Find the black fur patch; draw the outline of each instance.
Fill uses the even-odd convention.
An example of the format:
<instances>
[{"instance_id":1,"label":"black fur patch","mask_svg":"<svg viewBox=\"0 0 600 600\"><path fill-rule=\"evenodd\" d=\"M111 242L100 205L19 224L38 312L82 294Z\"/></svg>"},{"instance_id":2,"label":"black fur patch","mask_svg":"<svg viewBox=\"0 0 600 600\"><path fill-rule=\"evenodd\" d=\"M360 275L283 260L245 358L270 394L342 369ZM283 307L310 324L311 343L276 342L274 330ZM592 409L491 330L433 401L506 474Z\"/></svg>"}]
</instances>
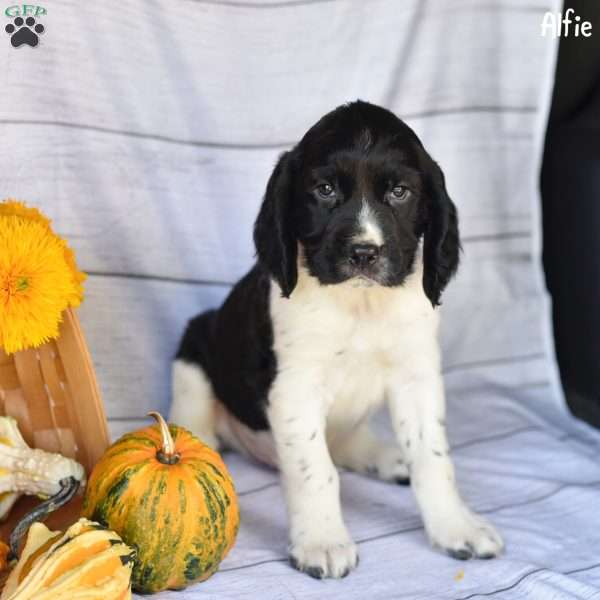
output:
<instances>
[{"instance_id":1,"label":"black fur patch","mask_svg":"<svg viewBox=\"0 0 600 600\"><path fill-rule=\"evenodd\" d=\"M189 322L176 357L187 362L199 364L207 375L218 398L239 420L255 430L268 429L268 424L265 413L268 391L275 377L276 361L272 347L273 339L272 327L269 312L269 299L270 283L269 276L263 268L257 265L234 287L224 304L218 311L207 311Z\"/></svg>"}]
</instances>

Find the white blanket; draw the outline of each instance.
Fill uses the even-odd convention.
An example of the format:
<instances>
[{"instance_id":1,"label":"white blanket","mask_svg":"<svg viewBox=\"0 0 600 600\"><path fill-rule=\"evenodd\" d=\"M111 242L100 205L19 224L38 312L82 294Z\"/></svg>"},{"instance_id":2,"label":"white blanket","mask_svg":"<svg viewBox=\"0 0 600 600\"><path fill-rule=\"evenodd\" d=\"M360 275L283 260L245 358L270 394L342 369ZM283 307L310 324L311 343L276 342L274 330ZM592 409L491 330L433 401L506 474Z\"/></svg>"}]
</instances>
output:
<instances>
[{"instance_id":1,"label":"white blanket","mask_svg":"<svg viewBox=\"0 0 600 600\"><path fill-rule=\"evenodd\" d=\"M318 117L338 104L358 97L387 106L406 119L444 169L450 193L459 208L464 251L461 271L444 296L442 341L449 402L449 427L461 490L472 505L492 519L506 536L507 550L500 560L459 563L429 548L410 490L344 473L341 478L344 510L351 532L359 542L362 563L346 580L317 582L292 570L286 560L286 520L276 473L233 455L227 456L240 496L242 524L238 541L214 578L185 592L162 594L164 599L337 598L600 598L600 467L597 463L600 435L567 417L559 394L541 269L537 183L542 133L550 93L556 41L539 35L543 12L557 9L557 0L159 0L83 3L48 0L40 46L14 49L6 36L2 52L0 111L2 193L40 205L75 247L80 265L90 273L82 315L114 436L147 423L143 416L149 409L169 410L169 364L186 321L200 311L217 304L252 262L251 226L276 155L293 144Z\"/></svg>"}]
</instances>

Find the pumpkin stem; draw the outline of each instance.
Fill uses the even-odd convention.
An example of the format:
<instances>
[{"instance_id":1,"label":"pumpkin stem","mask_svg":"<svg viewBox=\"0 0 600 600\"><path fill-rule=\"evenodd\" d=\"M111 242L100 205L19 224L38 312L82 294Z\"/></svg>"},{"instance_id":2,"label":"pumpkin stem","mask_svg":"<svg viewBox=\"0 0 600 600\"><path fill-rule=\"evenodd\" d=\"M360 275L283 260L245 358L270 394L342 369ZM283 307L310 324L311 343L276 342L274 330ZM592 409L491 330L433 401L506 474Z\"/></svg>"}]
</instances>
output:
<instances>
[{"instance_id":1,"label":"pumpkin stem","mask_svg":"<svg viewBox=\"0 0 600 600\"><path fill-rule=\"evenodd\" d=\"M175 444L170 432L168 425L160 413L152 411L147 414L154 418L158 423L162 437L162 448L157 453L158 460L162 463L172 465L180 461L180 456L176 451Z\"/></svg>"}]
</instances>

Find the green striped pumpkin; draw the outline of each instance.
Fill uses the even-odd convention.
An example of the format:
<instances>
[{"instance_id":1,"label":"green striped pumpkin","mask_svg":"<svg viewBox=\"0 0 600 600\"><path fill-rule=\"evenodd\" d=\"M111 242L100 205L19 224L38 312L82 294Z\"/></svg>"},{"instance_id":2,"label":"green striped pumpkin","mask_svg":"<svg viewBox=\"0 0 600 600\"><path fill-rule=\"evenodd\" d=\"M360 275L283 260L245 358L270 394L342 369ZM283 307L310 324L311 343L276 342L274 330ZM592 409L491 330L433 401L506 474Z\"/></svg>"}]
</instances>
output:
<instances>
[{"instance_id":1,"label":"green striped pumpkin","mask_svg":"<svg viewBox=\"0 0 600 600\"><path fill-rule=\"evenodd\" d=\"M125 435L109 448L91 474L84 499L83 516L103 524L120 535L125 543L138 550L132 576L132 588L139 593L153 593L167 589L182 589L193 583L205 580L216 571L220 563L234 543L239 525L239 509L232 480L220 456L188 431L175 425L168 426L158 413L149 413L157 419L158 424Z\"/></svg>"}]
</instances>

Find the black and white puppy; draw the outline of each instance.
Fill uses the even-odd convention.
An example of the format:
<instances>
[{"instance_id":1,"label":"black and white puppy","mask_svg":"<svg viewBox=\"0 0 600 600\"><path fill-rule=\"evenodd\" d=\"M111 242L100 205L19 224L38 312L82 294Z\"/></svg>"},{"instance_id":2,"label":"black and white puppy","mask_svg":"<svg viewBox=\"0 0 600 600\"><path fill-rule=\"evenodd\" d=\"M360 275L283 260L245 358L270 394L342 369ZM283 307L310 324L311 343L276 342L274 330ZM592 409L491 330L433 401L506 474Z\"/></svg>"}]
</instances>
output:
<instances>
[{"instance_id":1,"label":"black and white puppy","mask_svg":"<svg viewBox=\"0 0 600 600\"><path fill-rule=\"evenodd\" d=\"M430 541L458 559L496 557L504 544L492 526L468 508L457 490L445 429L445 400L437 337L439 296L457 268L460 249L456 209L446 192L443 173L426 151L413 131L390 111L359 101L337 108L317 122L292 150L282 155L270 178L253 233L259 261L233 289L221 308L191 320L174 363L172 421L185 426L216 448L221 442L280 468L290 523L290 553L293 566L315 577L342 577L358 564L357 550L342 519L337 465L391 482L410 479ZM388 405L397 443L384 443L369 427L369 416L384 402Z\"/></svg>"}]
</instances>

